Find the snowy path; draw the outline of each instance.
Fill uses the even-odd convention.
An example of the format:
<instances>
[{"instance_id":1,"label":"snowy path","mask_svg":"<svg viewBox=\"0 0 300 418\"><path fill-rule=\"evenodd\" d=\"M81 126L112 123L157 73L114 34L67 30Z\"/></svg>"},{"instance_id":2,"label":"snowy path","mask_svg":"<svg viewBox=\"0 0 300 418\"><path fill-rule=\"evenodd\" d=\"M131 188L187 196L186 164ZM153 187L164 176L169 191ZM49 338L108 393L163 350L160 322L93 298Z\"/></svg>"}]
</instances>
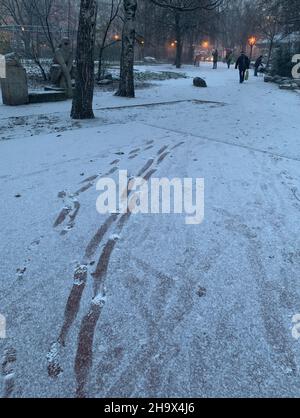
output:
<instances>
[{"instance_id":1,"label":"snowy path","mask_svg":"<svg viewBox=\"0 0 300 418\"><path fill-rule=\"evenodd\" d=\"M300 344L292 336L292 317L300 312L300 244L298 223L300 206L300 175L299 116L300 96L254 79L241 87L237 82L237 73L222 67L216 72L205 66L199 73L207 79L209 89L193 89L190 78L155 83L154 88L139 91L136 100L123 100L105 92L95 98L96 120L89 122L70 122L68 118L70 102L11 109L0 105L1 197L0 219L1 223L0 313L6 316L8 338L0 341L3 368L0 389L3 396L45 396L50 397L99 396L300 396ZM198 226L185 226L184 216L164 215L100 216L96 211L96 181L103 175L118 176L118 169L127 169L130 175L165 177L205 177L205 222ZM106 290L106 304L98 296L104 282ZM181 70L191 76L199 72L189 66Z\"/></svg>"}]
</instances>

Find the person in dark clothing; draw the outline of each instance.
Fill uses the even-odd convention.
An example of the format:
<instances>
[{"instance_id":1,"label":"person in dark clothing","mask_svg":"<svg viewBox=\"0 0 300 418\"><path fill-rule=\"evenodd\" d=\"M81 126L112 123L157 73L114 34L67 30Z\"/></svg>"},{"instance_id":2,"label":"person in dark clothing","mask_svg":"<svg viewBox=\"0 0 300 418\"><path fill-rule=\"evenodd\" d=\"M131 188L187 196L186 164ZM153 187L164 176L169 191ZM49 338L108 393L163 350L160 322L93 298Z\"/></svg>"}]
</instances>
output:
<instances>
[{"instance_id":1,"label":"person in dark clothing","mask_svg":"<svg viewBox=\"0 0 300 418\"><path fill-rule=\"evenodd\" d=\"M226 55L226 61L228 68L229 70L232 62L233 55L233 51L231 50L227 50Z\"/></svg>"},{"instance_id":2,"label":"person in dark clothing","mask_svg":"<svg viewBox=\"0 0 300 418\"><path fill-rule=\"evenodd\" d=\"M259 66L260 67L261 67L263 59L263 56L261 56L256 60L255 65L254 76L257 77L258 75Z\"/></svg>"},{"instance_id":3,"label":"person in dark clothing","mask_svg":"<svg viewBox=\"0 0 300 418\"><path fill-rule=\"evenodd\" d=\"M213 53L213 69L217 69L218 61L218 50L216 49Z\"/></svg>"},{"instance_id":4,"label":"person in dark clothing","mask_svg":"<svg viewBox=\"0 0 300 418\"><path fill-rule=\"evenodd\" d=\"M238 68L239 70L240 78L240 82L241 84L245 81L245 77L246 69L247 71L250 67L250 59L246 56L244 52L241 52L241 54L237 61L236 60L236 64L235 68L237 69Z\"/></svg>"}]
</instances>

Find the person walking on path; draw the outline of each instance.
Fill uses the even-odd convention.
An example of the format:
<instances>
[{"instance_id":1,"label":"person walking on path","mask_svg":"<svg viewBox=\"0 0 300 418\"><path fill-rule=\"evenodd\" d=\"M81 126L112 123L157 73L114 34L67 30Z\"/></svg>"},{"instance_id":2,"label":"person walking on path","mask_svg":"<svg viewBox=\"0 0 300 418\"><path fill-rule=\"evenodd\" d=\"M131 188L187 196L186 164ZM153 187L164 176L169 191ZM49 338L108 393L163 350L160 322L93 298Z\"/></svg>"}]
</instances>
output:
<instances>
[{"instance_id":1,"label":"person walking on path","mask_svg":"<svg viewBox=\"0 0 300 418\"><path fill-rule=\"evenodd\" d=\"M213 69L217 69L218 61L218 50L216 49L213 53Z\"/></svg>"},{"instance_id":2,"label":"person walking on path","mask_svg":"<svg viewBox=\"0 0 300 418\"><path fill-rule=\"evenodd\" d=\"M228 68L229 70L232 63L232 60L233 54L232 50L227 50L226 57L226 61Z\"/></svg>"},{"instance_id":3,"label":"person walking on path","mask_svg":"<svg viewBox=\"0 0 300 418\"><path fill-rule=\"evenodd\" d=\"M257 77L258 75L258 71L261 66L262 66L263 57L262 55L256 60L255 65L254 76Z\"/></svg>"},{"instance_id":4,"label":"person walking on path","mask_svg":"<svg viewBox=\"0 0 300 418\"><path fill-rule=\"evenodd\" d=\"M242 51L240 56L236 62L236 64L235 69L239 69L240 79L240 83L242 84L245 80L245 76L246 72L250 67L250 60L243 51Z\"/></svg>"}]
</instances>

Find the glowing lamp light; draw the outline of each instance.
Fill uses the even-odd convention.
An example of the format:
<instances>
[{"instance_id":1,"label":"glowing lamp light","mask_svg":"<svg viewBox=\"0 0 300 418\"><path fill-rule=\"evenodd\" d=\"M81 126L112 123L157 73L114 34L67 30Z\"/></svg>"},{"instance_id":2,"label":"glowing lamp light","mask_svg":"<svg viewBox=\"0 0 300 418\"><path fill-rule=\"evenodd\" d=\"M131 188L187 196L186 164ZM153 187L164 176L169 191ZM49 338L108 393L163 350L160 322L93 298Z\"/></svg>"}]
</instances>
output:
<instances>
[{"instance_id":1,"label":"glowing lamp light","mask_svg":"<svg viewBox=\"0 0 300 418\"><path fill-rule=\"evenodd\" d=\"M209 42L208 41L204 41L202 44L202 47L206 49L209 48Z\"/></svg>"},{"instance_id":2,"label":"glowing lamp light","mask_svg":"<svg viewBox=\"0 0 300 418\"><path fill-rule=\"evenodd\" d=\"M252 36L253 37L250 37L248 41L250 46L252 47L256 44L257 40L256 37Z\"/></svg>"}]
</instances>

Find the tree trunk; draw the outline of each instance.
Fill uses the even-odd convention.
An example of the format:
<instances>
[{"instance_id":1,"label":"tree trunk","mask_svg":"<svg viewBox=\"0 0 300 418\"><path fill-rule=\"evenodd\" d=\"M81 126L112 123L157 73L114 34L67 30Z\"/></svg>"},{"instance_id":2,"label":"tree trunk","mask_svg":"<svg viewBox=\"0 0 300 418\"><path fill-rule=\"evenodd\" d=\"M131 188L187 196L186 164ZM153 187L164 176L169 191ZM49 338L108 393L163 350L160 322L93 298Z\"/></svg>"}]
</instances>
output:
<instances>
[{"instance_id":1,"label":"tree trunk","mask_svg":"<svg viewBox=\"0 0 300 418\"><path fill-rule=\"evenodd\" d=\"M28 37L28 32L22 32L22 39L24 43L25 53L25 57L27 58L31 57L31 43L30 34Z\"/></svg>"},{"instance_id":2,"label":"tree trunk","mask_svg":"<svg viewBox=\"0 0 300 418\"><path fill-rule=\"evenodd\" d=\"M195 51L194 40L193 33L190 37L189 43L188 60L189 64L193 64L194 62Z\"/></svg>"},{"instance_id":3,"label":"tree trunk","mask_svg":"<svg viewBox=\"0 0 300 418\"><path fill-rule=\"evenodd\" d=\"M77 68L75 92L74 95L71 116L74 119L90 119L94 118L93 107L92 109L94 88L94 57L97 9L97 0L81 0L79 22L77 42L76 63Z\"/></svg>"},{"instance_id":4,"label":"tree trunk","mask_svg":"<svg viewBox=\"0 0 300 418\"><path fill-rule=\"evenodd\" d=\"M269 69L272 53L274 43L274 39L273 37L270 41L269 49L268 54L267 62L266 65L266 69Z\"/></svg>"},{"instance_id":5,"label":"tree trunk","mask_svg":"<svg viewBox=\"0 0 300 418\"><path fill-rule=\"evenodd\" d=\"M177 12L175 14L175 23L176 41L177 41L176 46L176 58L175 63L177 69L181 68L182 54L183 45L182 44L182 38L181 29L180 14L181 13Z\"/></svg>"},{"instance_id":6,"label":"tree trunk","mask_svg":"<svg viewBox=\"0 0 300 418\"><path fill-rule=\"evenodd\" d=\"M112 21L111 19L107 26L103 37L99 52L99 61L98 68L97 81L101 81L100 80L102 76L102 63L105 46L106 41L108 34L110 28L112 23Z\"/></svg>"},{"instance_id":7,"label":"tree trunk","mask_svg":"<svg viewBox=\"0 0 300 418\"><path fill-rule=\"evenodd\" d=\"M103 44L100 48L99 53L99 61L98 66L97 81L100 81L102 77L102 63L103 57L104 47Z\"/></svg>"},{"instance_id":8,"label":"tree trunk","mask_svg":"<svg viewBox=\"0 0 300 418\"><path fill-rule=\"evenodd\" d=\"M117 96L135 98L134 78L134 57L135 35L135 19L137 8L137 0L124 0L125 17L122 38L122 50L121 57L120 82L118 91L116 93Z\"/></svg>"},{"instance_id":9,"label":"tree trunk","mask_svg":"<svg viewBox=\"0 0 300 418\"><path fill-rule=\"evenodd\" d=\"M37 65L39 68L44 81L47 82L48 80L48 78L45 70L42 65L40 60L36 57L35 56L34 60Z\"/></svg>"}]
</instances>

